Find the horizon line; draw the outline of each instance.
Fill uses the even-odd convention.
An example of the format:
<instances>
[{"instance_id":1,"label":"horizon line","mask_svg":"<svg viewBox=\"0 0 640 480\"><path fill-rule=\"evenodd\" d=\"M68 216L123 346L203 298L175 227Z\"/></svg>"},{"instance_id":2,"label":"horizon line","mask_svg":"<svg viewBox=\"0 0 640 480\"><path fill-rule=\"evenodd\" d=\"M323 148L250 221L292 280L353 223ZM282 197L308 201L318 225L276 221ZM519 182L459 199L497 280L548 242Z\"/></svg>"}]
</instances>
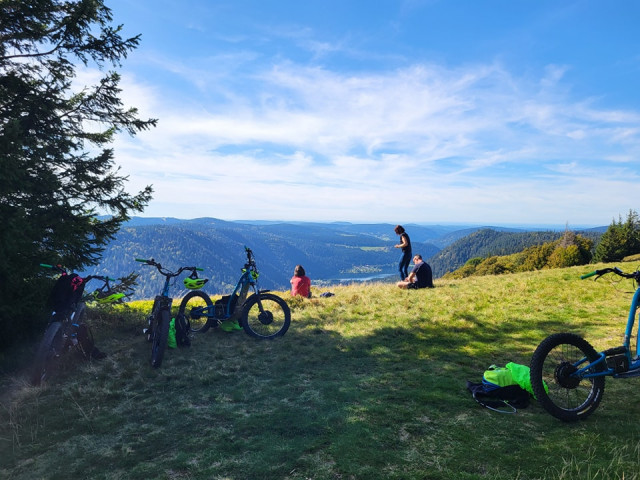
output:
<instances>
[{"instance_id":1,"label":"horizon line","mask_svg":"<svg viewBox=\"0 0 640 480\"><path fill-rule=\"evenodd\" d=\"M436 226L486 227L521 228L533 227L537 228L566 229L572 230L577 229L586 229L608 227L608 225L595 224L577 224L573 226L567 221L563 224L549 223L530 223L520 222L516 223L504 222L481 223L475 222L453 221L446 222L442 221L410 221L397 223L382 220L377 222L367 221L359 221L337 220L332 221L312 220L252 219L228 219L211 216L184 218L169 216L151 216L135 215L130 218L135 218L152 220L155 219L186 221L190 221L204 219L210 219L233 223L266 223L285 224L289 223L302 224L319 224L332 225L339 224L362 225L397 225Z\"/></svg>"}]
</instances>

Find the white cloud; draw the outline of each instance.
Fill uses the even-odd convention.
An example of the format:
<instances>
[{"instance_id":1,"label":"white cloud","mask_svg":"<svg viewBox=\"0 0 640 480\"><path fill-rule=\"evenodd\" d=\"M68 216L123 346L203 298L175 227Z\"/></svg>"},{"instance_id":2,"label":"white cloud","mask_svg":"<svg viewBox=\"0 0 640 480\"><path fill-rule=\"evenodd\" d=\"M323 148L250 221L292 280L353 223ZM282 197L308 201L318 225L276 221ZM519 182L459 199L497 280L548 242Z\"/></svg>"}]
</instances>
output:
<instances>
[{"instance_id":1,"label":"white cloud","mask_svg":"<svg viewBox=\"0 0 640 480\"><path fill-rule=\"evenodd\" d=\"M145 214L189 217L210 215L225 218L264 218L369 221L473 221L516 222L525 210L530 221L597 223L616 215L620 206L633 203L619 192L630 191L638 177L639 112L599 110L592 101L575 100L557 86L561 83L566 67L550 67L538 83L545 86L542 94L535 83L516 78L499 65L480 65L453 71L425 64L381 73L342 73L283 62L257 75L237 79L236 91L225 73L216 73L222 84L215 87L233 92L217 104L203 96L199 106L191 93L172 90L150 81L128 76L124 82L126 102L140 107L141 114L160 118L159 127L134 139L120 137L116 145L117 158L131 178L132 186L155 184L155 201ZM207 72L182 71L200 90ZM614 161L619 169L612 171L606 165Z\"/></svg>"}]
</instances>

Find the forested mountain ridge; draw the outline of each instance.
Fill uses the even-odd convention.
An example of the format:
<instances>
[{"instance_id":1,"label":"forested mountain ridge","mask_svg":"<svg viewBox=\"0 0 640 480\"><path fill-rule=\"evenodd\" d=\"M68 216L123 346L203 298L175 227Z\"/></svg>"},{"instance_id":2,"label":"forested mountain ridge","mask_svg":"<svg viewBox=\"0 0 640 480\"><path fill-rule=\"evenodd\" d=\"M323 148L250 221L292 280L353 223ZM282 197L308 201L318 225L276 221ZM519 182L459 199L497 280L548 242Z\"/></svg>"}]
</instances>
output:
<instances>
[{"instance_id":1,"label":"forested mountain ridge","mask_svg":"<svg viewBox=\"0 0 640 480\"><path fill-rule=\"evenodd\" d=\"M172 218L147 218L133 217L120 231L116 237L107 247L98 266L86 272L121 277L135 271L140 275L134 298L151 298L159 292L163 279L154 268L135 262L135 258L153 258L169 269L176 269L185 265L203 267L202 276L210 279L204 290L211 294L228 293L235 285L246 259L243 247L248 246L254 251L260 273L260 287L270 289L287 290L295 264L303 264L315 287L344 281L370 278L395 280L400 252L392 246L399 241L390 224L233 222L210 218L183 220ZM405 225L411 237L414 253L419 253L433 265L436 278L456 268L470 258L480 255L510 253L512 248L521 248L561 236L560 232L527 232L511 229L494 230L455 226L427 226ZM176 296L184 292L180 279L171 293Z\"/></svg>"},{"instance_id":2,"label":"forested mountain ridge","mask_svg":"<svg viewBox=\"0 0 640 480\"><path fill-rule=\"evenodd\" d=\"M563 236L565 232L552 231L517 232L503 231L497 231L493 229L485 228L474 231L445 247L429 259L435 277L439 277L462 266L469 260L476 257L501 256L520 252L526 248L557 240ZM592 229L575 232L593 240L595 245L607 227L600 227Z\"/></svg>"},{"instance_id":3,"label":"forested mountain ridge","mask_svg":"<svg viewBox=\"0 0 640 480\"><path fill-rule=\"evenodd\" d=\"M395 274L399 251L392 247L398 241L391 225L260 223L229 222L211 218L188 220L166 219L143 219L133 218L107 247L98 266L88 272L120 277L134 271L140 275L135 298L152 298L162 286L162 278L155 269L135 262L135 258L153 258L171 270L186 265L204 268L203 276L211 279L204 289L211 294L230 292L239 276L246 259L243 247L248 246L254 251L261 276L260 283L262 288L286 290L296 264L302 264L315 285L353 278L382 277ZM436 246L421 239L436 238L441 233L449 233L450 228L424 227L412 226L414 250L427 258L440 250Z\"/></svg>"}]
</instances>

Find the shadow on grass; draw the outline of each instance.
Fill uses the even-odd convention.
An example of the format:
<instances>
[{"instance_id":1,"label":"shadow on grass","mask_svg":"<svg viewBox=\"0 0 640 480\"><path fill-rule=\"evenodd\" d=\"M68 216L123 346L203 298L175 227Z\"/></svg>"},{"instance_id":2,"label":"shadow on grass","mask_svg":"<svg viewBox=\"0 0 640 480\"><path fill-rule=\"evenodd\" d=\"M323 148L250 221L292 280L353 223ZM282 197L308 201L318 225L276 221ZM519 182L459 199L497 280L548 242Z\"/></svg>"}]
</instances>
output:
<instances>
[{"instance_id":1,"label":"shadow on grass","mask_svg":"<svg viewBox=\"0 0 640 480\"><path fill-rule=\"evenodd\" d=\"M466 380L477 378L490 363L528 362L532 342L518 319L511 318L497 326L466 312L452 318L449 324L437 324L426 314L396 327L385 326L348 337L320 318L296 318L287 335L275 341L258 341L241 333L227 334L216 329L193 338L192 348L168 350L162 368L155 370L149 366L149 347L142 336L117 330L104 347L111 355L102 362L81 366L43 388L24 387L18 399L2 409L0 455L4 460L0 475L9 478L104 478L277 479L510 478L514 471L524 472L522 478L537 478L541 465L554 463L547 442L557 435L564 444L566 428L543 417L544 435L537 433L533 413L504 417L478 408L464 388ZM540 320L539 330L559 328L562 321ZM495 459L495 449L508 449L513 455ZM596 424L596 433L607 433Z\"/></svg>"}]
</instances>

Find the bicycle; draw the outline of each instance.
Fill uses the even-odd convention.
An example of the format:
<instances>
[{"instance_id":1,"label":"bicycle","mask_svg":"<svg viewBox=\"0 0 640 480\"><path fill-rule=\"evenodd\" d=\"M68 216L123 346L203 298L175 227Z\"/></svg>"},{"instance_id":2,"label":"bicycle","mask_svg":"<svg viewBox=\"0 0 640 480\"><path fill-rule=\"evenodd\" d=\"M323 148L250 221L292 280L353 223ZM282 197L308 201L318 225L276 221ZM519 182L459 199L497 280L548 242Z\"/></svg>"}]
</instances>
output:
<instances>
[{"instance_id":1,"label":"bicycle","mask_svg":"<svg viewBox=\"0 0 640 480\"><path fill-rule=\"evenodd\" d=\"M183 280L185 287L189 289L200 289L209 279L198 278L197 271L203 271L203 268L193 267L180 267L177 271L173 272L165 268L153 259L140 259L136 258L135 260L149 266L156 267L159 273L165 277L164 285L160 294L155 297L151 312L147 318L147 323L148 327L144 331L147 337L147 341L152 343L151 352L151 366L158 369L161 365L168 340L171 317L171 311L173 300L169 295L169 291L171 284L171 279L177 277L186 271L191 271L191 275Z\"/></svg>"},{"instance_id":2,"label":"bicycle","mask_svg":"<svg viewBox=\"0 0 640 480\"><path fill-rule=\"evenodd\" d=\"M635 355L631 350L631 338L636 312L640 304L640 270L630 273L626 273L616 267L598 270L581 276L583 280L597 275L596 280L605 274L612 273L635 282L636 289L631 302L623 341L623 345L598 352L581 336L571 333L559 333L551 335L542 341L533 354L530 366L530 379L535 396L544 409L554 417L567 422L584 420L596 410L603 397L606 377L621 378L628 378L640 376L640 345L637 337Z\"/></svg>"},{"instance_id":3,"label":"bicycle","mask_svg":"<svg viewBox=\"0 0 640 480\"><path fill-rule=\"evenodd\" d=\"M289 307L285 300L267 290L259 290L258 281L259 274L252 250L245 246L247 260L242 270L242 274L231 295L225 296L214 305L208 295L201 291L191 291L183 298L178 312L185 320L190 332L203 333L210 328L219 326L224 322L239 320L242 329L250 336L261 339L273 339L284 335L290 326L291 316Z\"/></svg>"},{"instance_id":4,"label":"bicycle","mask_svg":"<svg viewBox=\"0 0 640 480\"><path fill-rule=\"evenodd\" d=\"M37 349L31 373L31 383L36 386L51 377L60 358L74 347L86 358L90 358L92 353L86 350L88 345L93 345L93 339L90 331L84 323L86 316L86 302L92 300L102 304L121 302L126 294L111 286L109 282L116 280L106 276L91 275L83 278L75 274L70 274L61 266L54 266L40 263L41 267L50 269L61 274L52 292L52 298L53 310L43 337ZM100 280L104 283L92 293L84 296L84 290L87 283L93 279ZM84 337L88 339L84 346L83 341Z\"/></svg>"}]
</instances>

